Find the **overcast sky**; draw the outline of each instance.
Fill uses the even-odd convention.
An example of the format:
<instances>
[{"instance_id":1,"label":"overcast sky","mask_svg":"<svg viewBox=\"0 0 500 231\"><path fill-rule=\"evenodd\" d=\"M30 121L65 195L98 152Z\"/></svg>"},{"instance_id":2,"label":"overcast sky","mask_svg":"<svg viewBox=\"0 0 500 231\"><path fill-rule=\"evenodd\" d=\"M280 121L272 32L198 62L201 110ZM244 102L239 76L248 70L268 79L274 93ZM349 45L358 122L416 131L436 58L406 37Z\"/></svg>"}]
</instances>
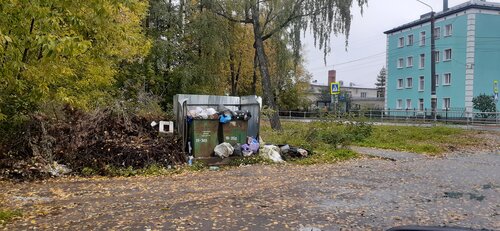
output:
<instances>
[{"instance_id":1,"label":"overcast sky","mask_svg":"<svg viewBox=\"0 0 500 231\"><path fill-rule=\"evenodd\" d=\"M365 8L362 17L358 7L353 8L353 12L354 18L351 25L351 29L347 51L345 49L345 35L340 35L336 38L332 38L331 43L332 51L326 59L327 63L325 67L323 56L323 52L314 47L312 36L306 36L304 43L304 51L306 59L306 68L313 76L313 80L317 80L318 84L327 84L327 76L328 70L333 69L337 70L337 80L342 80L347 85L350 81L358 86L372 87L381 68L385 66L386 58L386 37L383 32L409 22L419 19L420 15L430 12L430 8L414 0L368 0L368 7ZM422 0L432 6L435 12L442 12L443 0ZM449 0L449 8L462 3L467 2L467 0ZM500 0L487 0L490 2L500 2Z\"/></svg>"}]
</instances>

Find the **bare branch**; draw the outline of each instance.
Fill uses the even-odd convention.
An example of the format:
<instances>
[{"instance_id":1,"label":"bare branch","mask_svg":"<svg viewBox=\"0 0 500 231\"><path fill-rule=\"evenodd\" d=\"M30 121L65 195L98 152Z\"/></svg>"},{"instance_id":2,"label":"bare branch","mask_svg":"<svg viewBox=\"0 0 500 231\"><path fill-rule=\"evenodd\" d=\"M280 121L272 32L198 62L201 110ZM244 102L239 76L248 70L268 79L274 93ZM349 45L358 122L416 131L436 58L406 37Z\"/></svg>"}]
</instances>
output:
<instances>
[{"instance_id":1,"label":"bare branch","mask_svg":"<svg viewBox=\"0 0 500 231\"><path fill-rule=\"evenodd\" d=\"M293 10L288 17L282 24L277 27L276 27L269 33L262 37L264 41L270 37L274 34L282 29L287 26L293 20L300 17L296 17L298 13L301 8L302 4L305 0L300 0L293 6ZM279 13L277 13L273 18L268 21L267 22L268 19L267 18L262 31L265 31L267 24L272 20L274 20L274 18L278 17ZM271 12L267 15L269 16L271 13Z\"/></svg>"},{"instance_id":2,"label":"bare branch","mask_svg":"<svg viewBox=\"0 0 500 231\"><path fill-rule=\"evenodd\" d=\"M232 17L220 12L213 12L216 14L223 17L232 22L241 23L249 24L253 22L252 21L251 19L238 19L232 18Z\"/></svg>"},{"instance_id":3,"label":"bare branch","mask_svg":"<svg viewBox=\"0 0 500 231\"><path fill-rule=\"evenodd\" d=\"M288 18L283 22L268 33L261 38L265 41L273 35L289 25L289 23L296 19L298 19L304 17L313 16L319 14L324 10L328 8L327 7L323 7L319 9L316 11L305 14L296 14L296 12L299 8L299 5L295 5L295 8L292 14L290 14ZM302 2L304 1L299 1Z\"/></svg>"},{"instance_id":4,"label":"bare branch","mask_svg":"<svg viewBox=\"0 0 500 231\"><path fill-rule=\"evenodd\" d=\"M252 23L252 20L247 16L249 15L245 15L245 19L240 19L234 18L225 12L224 7L219 3L221 2L217 2L218 7L219 7L222 12L218 11L212 11L216 14L227 19L228 20L232 22L248 24Z\"/></svg>"},{"instance_id":5,"label":"bare branch","mask_svg":"<svg viewBox=\"0 0 500 231\"><path fill-rule=\"evenodd\" d=\"M270 18L270 16L273 12L274 8L271 7L268 14L266 15L266 19L262 28L263 31L265 31L265 29L270 21L272 21L277 15L274 16Z\"/></svg>"}]
</instances>

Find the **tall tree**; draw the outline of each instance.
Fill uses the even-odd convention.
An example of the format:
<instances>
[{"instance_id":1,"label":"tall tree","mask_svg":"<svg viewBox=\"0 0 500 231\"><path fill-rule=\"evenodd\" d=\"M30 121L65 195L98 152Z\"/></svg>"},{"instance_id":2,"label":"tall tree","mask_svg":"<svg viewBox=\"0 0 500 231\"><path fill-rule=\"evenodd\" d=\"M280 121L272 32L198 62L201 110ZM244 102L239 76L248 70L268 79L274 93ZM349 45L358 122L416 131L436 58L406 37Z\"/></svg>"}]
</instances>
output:
<instances>
[{"instance_id":1,"label":"tall tree","mask_svg":"<svg viewBox=\"0 0 500 231\"><path fill-rule=\"evenodd\" d=\"M209 11L198 1L178 1L150 0L150 7L145 22L145 29L149 38L154 42L150 54L144 59L124 64L117 85L127 93L129 97L135 97L139 91L145 91L158 96L163 100L162 105L165 110L171 102L172 96L179 93L190 94L226 94L237 95L250 93L251 81L253 70L253 60L248 58L253 56L253 40L249 38L252 32L250 27L232 23L215 15Z\"/></svg>"},{"instance_id":2,"label":"tall tree","mask_svg":"<svg viewBox=\"0 0 500 231\"><path fill-rule=\"evenodd\" d=\"M149 43L142 33L141 22L147 8L147 2L140 0L132 0L124 2L112 0L67 1L59 0L50 1L44 0L21 1L15 0L1 0L0 5L1 16L0 24L0 117L9 121L24 120L31 113L41 108L45 102L66 103L83 108L90 108L104 104L108 101L119 63L123 60L139 59L149 50Z\"/></svg>"},{"instance_id":3,"label":"tall tree","mask_svg":"<svg viewBox=\"0 0 500 231\"><path fill-rule=\"evenodd\" d=\"M384 68L383 66L379 73L377 77L377 81L375 84L377 88L377 93L378 97L385 97L385 92L386 80L387 74L385 66Z\"/></svg>"},{"instance_id":4,"label":"tall tree","mask_svg":"<svg viewBox=\"0 0 500 231\"><path fill-rule=\"evenodd\" d=\"M310 29L315 39L315 45L319 42L319 48L324 50L325 55L330 52L330 38L332 34L336 35L340 33L345 33L348 37L352 16L350 11L354 0L287 0L271 1L249 0L206 0L207 6L216 14L232 22L252 25L254 34L254 46L261 76L264 101L274 112L270 117L271 127L275 130L282 130L278 114L278 108L275 100L273 96L273 88L269 66L269 61L266 54L264 42L270 38L279 34L283 36L291 38L293 50L298 60L301 46L300 38L301 32ZM362 9L368 0L355 0Z\"/></svg>"}]
</instances>

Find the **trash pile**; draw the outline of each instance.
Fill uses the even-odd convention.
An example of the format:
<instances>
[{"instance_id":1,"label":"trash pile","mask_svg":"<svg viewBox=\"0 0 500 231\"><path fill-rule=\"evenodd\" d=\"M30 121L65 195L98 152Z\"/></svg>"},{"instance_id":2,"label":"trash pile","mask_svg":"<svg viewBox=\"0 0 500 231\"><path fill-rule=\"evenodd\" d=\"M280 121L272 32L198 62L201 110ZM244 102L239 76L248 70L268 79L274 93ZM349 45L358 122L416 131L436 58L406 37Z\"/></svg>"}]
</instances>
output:
<instances>
[{"instance_id":1,"label":"trash pile","mask_svg":"<svg viewBox=\"0 0 500 231\"><path fill-rule=\"evenodd\" d=\"M282 163L293 158L304 158L309 156L310 151L300 148L287 145L264 145L260 146L259 142L253 137L248 137L247 141L244 145L238 144L233 146L226 142L220 144L215 147L214 151L215 155L223 159L232 156L239 156L248 157L257 154L265 159L271 160L275 163Z\"/></svg>"},{"instance_id":2,"label":"trash pile","mask_svg":"<svg viewBox=\"0 0 500 231\"><path fill-rule=\"evenodd\" d=\"M248 111L237 110L233 111L227 108L223 105L219 105L218 111L211 107L204 109L199 106L192 110L187 113L187 119L188 125L194 119L213 119L217 120L218 119L220 123L227 123L232 120L243 120L247 121L252 117L251 113Z\"/></svg>"}]
</instances>

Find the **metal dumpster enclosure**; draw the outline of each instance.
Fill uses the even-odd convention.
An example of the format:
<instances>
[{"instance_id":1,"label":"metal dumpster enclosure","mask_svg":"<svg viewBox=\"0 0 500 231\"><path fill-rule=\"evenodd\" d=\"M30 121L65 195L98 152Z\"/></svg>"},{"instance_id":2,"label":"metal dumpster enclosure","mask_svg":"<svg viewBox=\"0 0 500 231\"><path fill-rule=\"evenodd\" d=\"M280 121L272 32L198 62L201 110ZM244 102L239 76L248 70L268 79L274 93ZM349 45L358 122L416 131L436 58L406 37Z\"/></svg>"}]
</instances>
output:
<instances>
[{"instance_id":1,"label":"metal dumpster enclosure","mask_svg":"<svg viewBox=\"0 0 500 231\"><path fill-rule=\"evenodd\" d=\"M232 96L198 95L179 94L174 96L173 108L176 118L175 131L183 137L183 145L188 152L188 141L191 140L192 144L193 152L201 156L212 155L215 146L212 147L214 134L218 142L222 142L227 141L232 144L241 143L245 143L246 137L249 136L259 138L260 116L260 111L262 103L262 98L254 95L240 97ZM202 120L193 120L189 125L187 119L187 113L197 107L208 108L217 108L221 105L233 111L239 110L243 111L247 111L251 113L251 118L247 121L243 121L235 120L231 121L227 124L218 125L218 121L210 120L206 120L212 122L203 123ZM216 123L219 127L215 132L207 132L213 130Z\"/></svg>"}]
</instances>

